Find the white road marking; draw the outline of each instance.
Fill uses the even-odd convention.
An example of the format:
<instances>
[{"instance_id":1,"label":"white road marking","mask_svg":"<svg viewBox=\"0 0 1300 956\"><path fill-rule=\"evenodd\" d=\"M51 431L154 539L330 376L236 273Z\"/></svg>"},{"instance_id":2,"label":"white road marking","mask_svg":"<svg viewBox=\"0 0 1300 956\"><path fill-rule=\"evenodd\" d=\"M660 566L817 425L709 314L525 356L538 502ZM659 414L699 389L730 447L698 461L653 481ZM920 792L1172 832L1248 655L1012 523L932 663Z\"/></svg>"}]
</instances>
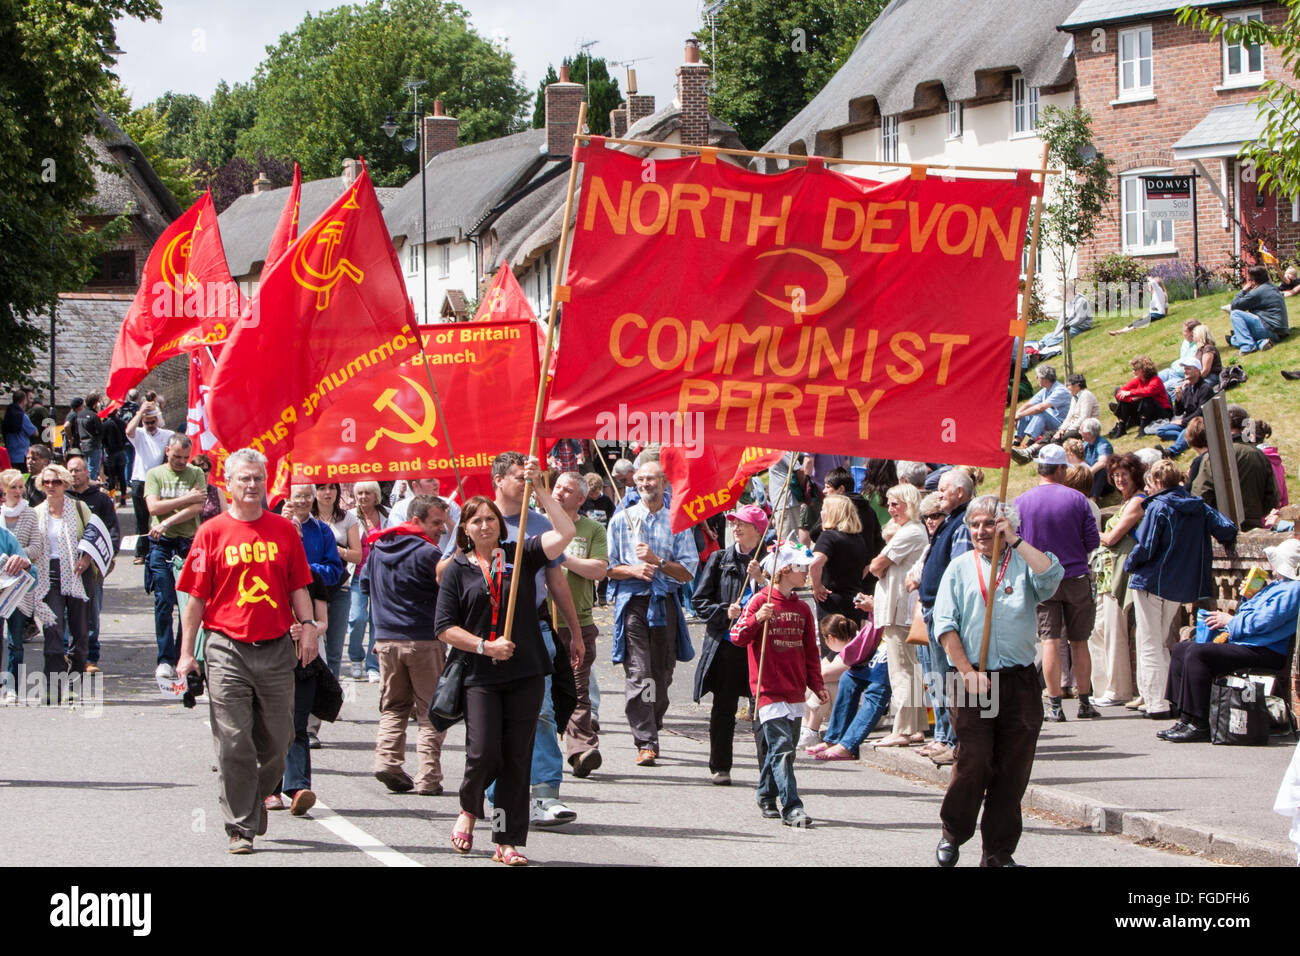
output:
<instances>
[{"instance_id":1,"label":"white road marking","mask_svg":"<svg viewBox=\"0 0 1300 956\"><path fill-rule=\"evenodd\" d=\"M387 866L394 867L423 867L419 862L389 847L348 821L318 800L310 812L312 818L334 834Z\"/></svg>"}]
</instances>

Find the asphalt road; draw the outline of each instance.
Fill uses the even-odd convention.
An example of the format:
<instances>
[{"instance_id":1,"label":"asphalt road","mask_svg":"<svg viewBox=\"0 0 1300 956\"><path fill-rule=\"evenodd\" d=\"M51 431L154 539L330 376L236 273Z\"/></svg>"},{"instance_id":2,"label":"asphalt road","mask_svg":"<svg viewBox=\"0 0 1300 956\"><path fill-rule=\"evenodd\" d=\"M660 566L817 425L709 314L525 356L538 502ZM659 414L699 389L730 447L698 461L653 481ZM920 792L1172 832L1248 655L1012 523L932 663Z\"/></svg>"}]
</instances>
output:
<instances>
[{"instance_id":1,"label":"asphalt road","mask_svg":"<svg viewBox=\"0 0 1300 956\"><path fill-rule=\"evenodd\" d=\"M379 687L345 680L347 698L340 721L323 729L324 749L313 752L313 787L321 803L303 819L277 812L251 858L226 855L206 704L189 711L160 697L153 679L152 605L140 587L140 571L124 555L106 590L103 696L72 710L19 706L0 709L0 840L8 865L100 866L173 865L291 866L314 865L492 865L485 829L472 856L457 856L448 843L459 802L455 795L463 765L463 725L449 732L443 754L447 793L435 798L391 794L371 775ZM818 765L801 756L797 769L799 788L816 827L800 832L760 818L753 798L758 766L743 721L738 733L733 787L712 786L707 768L707 707L689 702L693 663L678 666L658 767L640 769L620 706L621 671L608 663L609 613L604 612L597 673L606 695L602 710L604 766L587 780L565 779L561 796L579 814L574 824L531 833L527 851L534 863L550 865L932 865L942 793L937 787L853 763ZM1030 865L1199 867L1206 861L1084 831L1044 818L1028 817L1017 860ZM960 866L978 862L978 838L969 845ZM414 733L408 739L408 771L414 768ZM27 645L34 660L40 645Z\"/></svg>"}]
</instances>

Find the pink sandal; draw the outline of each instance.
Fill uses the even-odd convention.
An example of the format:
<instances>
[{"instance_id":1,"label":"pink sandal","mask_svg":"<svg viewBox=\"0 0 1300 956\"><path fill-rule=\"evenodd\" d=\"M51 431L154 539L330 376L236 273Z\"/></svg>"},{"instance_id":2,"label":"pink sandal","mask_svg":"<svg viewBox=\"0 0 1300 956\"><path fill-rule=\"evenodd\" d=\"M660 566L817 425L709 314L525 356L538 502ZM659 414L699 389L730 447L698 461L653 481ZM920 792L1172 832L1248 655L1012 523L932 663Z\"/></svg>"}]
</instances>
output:
<instances>
[{"instance_id":1,"label":"pink sandal","mask_svg":"<svg viewBox=\"0 0 1300 956\"><path fill-rule=\"evenodd\" d=\"M498 845L492 858L494 862L499 862L509 866L525 866L529 865L529 860L525 857L514 848L504 848L500 845Z\"/></svg>"},{"instance_id":2,"label":"pink sandal","mask_svg":"<svg viewBox=\"0 0 1300 956\"><path fill-rule=\"evenodd\" d=\"M834 753L822 752L817 754L815 758L820 761L857 761L859 758L853 755L851 751L845 750L841 753Z\"/></svg>"},{"instance_id":3,"label":"pink sandal","mask_svg":"<svg viewBox=\"0 0 1300 956\"><path fill-rule=\"evenodd\" d=\"M812 745L805 749L805 753L809 755L817 755L828 749L831 745L824 742Z\"/></svg>"},{"instance_id":4,"label":"pink sandal","mask_svg":"<svg viewBox=\"0 0 1300 956\"><path fill-rule=\"evenodd\" d=\"M470 853L473 846L473 835L472 831L469 832L454 830L451 836L451 845L456 852L463 855ZM470 816L471 820L477 819Z\"/></svg>"}]
</instances>

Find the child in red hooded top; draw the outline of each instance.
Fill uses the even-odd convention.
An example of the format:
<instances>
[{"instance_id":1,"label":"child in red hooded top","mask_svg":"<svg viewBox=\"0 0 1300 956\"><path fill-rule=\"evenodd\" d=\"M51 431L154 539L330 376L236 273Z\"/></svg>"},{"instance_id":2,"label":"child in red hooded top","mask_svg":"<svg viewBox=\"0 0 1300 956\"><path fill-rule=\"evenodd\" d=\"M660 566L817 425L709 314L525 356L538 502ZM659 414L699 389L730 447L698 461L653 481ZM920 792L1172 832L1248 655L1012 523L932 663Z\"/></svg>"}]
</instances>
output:
<instances>
[{"instance_id":1,"label":"child in red hooded top","mask_svg":"<svg viewBox=\"0 0 1300 956\"><path fill-rule=\"evenodd\" d=\"M823 684L813 613L805 602L793 592L805 584L813 556L807 549L784 543L762 560L762 569L773 584L757 593L733 625L729 636L736 646L749 646L750 689L756 696L761 733L758 738L761 769L756 799L765 818L780 817L785 825L805 828L812 825L799 797L794 774L794 761L804 708L805 690L810 688L823 703L829 698ZM783 808L777 810L778 794Z\"/></svg>"}]
</instances>

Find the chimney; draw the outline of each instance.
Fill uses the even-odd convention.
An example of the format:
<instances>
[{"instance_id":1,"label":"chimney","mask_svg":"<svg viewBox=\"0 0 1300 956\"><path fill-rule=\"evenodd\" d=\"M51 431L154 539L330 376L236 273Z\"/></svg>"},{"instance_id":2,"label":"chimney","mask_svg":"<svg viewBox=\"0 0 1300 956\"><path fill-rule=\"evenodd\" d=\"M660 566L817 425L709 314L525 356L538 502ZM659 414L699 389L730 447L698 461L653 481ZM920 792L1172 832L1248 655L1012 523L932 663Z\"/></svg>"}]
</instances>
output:
<instances>
[{"instance_id":1,"label":"chimney","mask_svg":"<svg viewBox=\"0 0 1300 956\"><path fill-rule=\"evenodd\" d=\"M548 85L545 91L545 123L548 155L553 158L567 157L571 154L580 110L585 94L584 86L570 81L568 65L561 65L559 82Z\"/></svg>"},{"instance_id":2,"label":"chimney","mask_svg":"<svg viewBox=\"0 0 1300 956\"><path fill-rule=\"evenodd\" d=\"M613 138L621 138L625 136L628 128L628 111L626 101L620 103L616 109L610 111L610 124L611 134Z\"/></svg>"},{"instance_id":3,"label":"chimney","mask_svg":"<svg viewBox=\"0 0 1300 956\"><path fill-rule=\"evenodd\" d=\"M629 67L627 71L627 127L631 127L641 119L655 113L655 100L653 95L638 95L637 79L635 70Z\"/></svg>"},{"instance_id":4,"label":"chimney","mask_svg":"<svg viewBox=\"0 0 1300 956\"><path fill-rule=\"evenodd\" d=\"M273 188L271 182L266 176L264 172L260 172L252 184L252 191L254 195L260 194Z\"/></svg>"},{"instance_id":5,"label":"chimney","mask_svg":"<svg viewBox=\"0 0 1300 956\"><path fill-rule=\"evenodd\" d=\"M459 120L444 114L442 100L435 100L433 113L424 117L424 153L421 163L427 163L429 159L441 153L455 149L458 144Z\"/></svg>"},{"instance_id":6,"label":"chimney","mask_svg":"<svg viewBox=\"0 0 1300 956\"><path fill-rule=\"evenodd\" d=\"M359 177L362 166L360 160L349 158L343 161L343 174L342 172L343 185L345 189L356 181Z\"/></svg>"},{"instance_id":7,"label":"chimney","mask_svg":"<svg viewBox=\"0 0 1300 956\"><path fill-rule=\"evenodd\" d=\"M700 62L698 41L692 38L686 41L684 62L677 70L677 87L682 119L681 140L683 145L708 146L709 108L709 86L710 67Z\"/></svg>"}]
</instances>

